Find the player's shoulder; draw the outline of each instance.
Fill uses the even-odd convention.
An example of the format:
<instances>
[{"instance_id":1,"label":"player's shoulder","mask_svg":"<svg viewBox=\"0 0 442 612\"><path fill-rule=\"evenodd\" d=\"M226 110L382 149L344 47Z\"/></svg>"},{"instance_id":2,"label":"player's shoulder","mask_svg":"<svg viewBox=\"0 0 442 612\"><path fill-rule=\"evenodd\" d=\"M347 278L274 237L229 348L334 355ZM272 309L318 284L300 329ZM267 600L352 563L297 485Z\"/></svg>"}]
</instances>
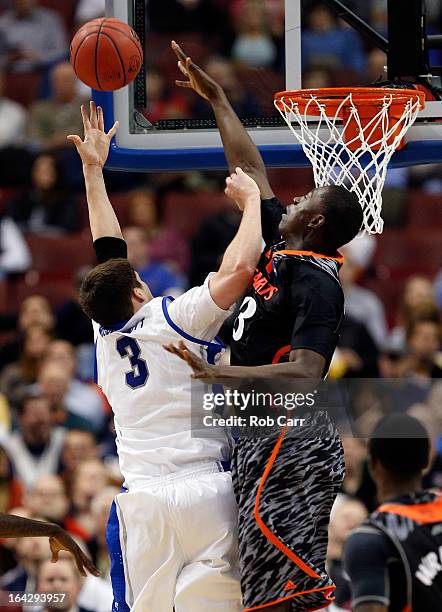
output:
<instances>
[{"instance_id":1,"label":"player's shoulder","mask_svg":"<svg viewBox=\"0 0 442 612\"><path fill-rule=\"evenodd\" d=\"M353 530L347 538L344 545L344 559L347 566L354 565L357 560L363 562L368 556L376 556L389 554L391 547L391 542L386 534L380 529L373 525L367 520L361 525Z\"/></svg>"}]
</instances>

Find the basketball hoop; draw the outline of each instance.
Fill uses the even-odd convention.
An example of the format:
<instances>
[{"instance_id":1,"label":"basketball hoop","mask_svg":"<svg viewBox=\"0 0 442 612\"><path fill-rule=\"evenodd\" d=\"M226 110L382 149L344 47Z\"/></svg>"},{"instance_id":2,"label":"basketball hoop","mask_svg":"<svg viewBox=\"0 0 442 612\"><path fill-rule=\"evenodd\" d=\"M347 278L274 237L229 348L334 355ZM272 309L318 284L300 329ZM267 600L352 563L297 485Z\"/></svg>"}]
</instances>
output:
<instances>
[{"instance_id":1,"label":"basketball hoop","mask_svg":"<svg viewBox=\"0 0 442 612\"><path fill-rule=\"evenodd\" d=\"M404 136L425 104L425 94L419 90L369 87L342 87L336 88L310 89L280 92L275 95L275 105L303 148L305 154L313 166L315 185L319 187L330 185L342 185L357 194L364 211L364 227L368 233L382 233L383 221L381 217L382 191L386 176L387 166L394 152L404 146Z\"/></svg>"}]
</instances>

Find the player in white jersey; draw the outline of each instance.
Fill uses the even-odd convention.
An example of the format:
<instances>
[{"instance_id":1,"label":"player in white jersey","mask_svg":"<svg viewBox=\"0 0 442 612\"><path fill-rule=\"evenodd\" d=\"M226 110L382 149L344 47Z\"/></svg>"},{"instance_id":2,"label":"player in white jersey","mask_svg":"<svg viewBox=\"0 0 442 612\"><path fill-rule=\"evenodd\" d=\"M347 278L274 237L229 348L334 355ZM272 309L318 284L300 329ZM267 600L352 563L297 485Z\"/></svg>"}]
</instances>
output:
<instances>
[{"instance_id":1,"label":"player in white jersey","mask_svg":"<svg viewBox=\"0 0 442 612\"><path fill-rule=\"evenodd\" d=\"M80 292L81 305L93 321L96 340L98 381L113 408L121 470L124 477L124 491L116 497L111 513L107 533L114 597L114 611L161 612L236 612L242 608L237 566L237 515L230 474L224 467L230 456L229 441L225 436L192 437L190 432L191 390L187 366L162 349L182 337L212 364L224 346L214 337L236 300L241 297L252 277L261 249L260 193L256 183L239 169L227 179L226 193L245 210L238 233L227 249L219 270L208 278L203 286L191 289L175 300L153 296L127 260L127 251L119 224L107 195L102 171L117 124L106 135L102 110L91 103L90 115L82 108L85 137L71 136L83 163L92 236L99 264L87 275Z\"/></svg>"}]
</instances>

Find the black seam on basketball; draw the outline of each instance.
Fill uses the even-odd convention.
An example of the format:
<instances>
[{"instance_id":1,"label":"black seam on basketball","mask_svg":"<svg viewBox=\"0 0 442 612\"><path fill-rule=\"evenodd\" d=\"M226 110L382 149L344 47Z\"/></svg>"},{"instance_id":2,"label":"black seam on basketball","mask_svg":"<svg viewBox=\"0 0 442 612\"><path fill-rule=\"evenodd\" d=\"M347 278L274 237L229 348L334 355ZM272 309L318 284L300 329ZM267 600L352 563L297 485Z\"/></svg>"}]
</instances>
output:
<instances>
[{"instance_id":1,"label":"black seam on basketball","mask_svg":"<svg viewBox=\"0 0 442 612\"><path fill-rule=\"evenodd\" d=\"M142 47L141 42L140 40L128 35L124 31L110 25L106 25L106 29L116 31L123 35L123 36L127 38L134 43L138 50L138 51L142 52Z\"/></svg>"},{"instance_id":2,"label":"black seam on basketball","mask_svg":"<svg viewBox=\"0 0 442 612\"><path fill-rule=\"evenodd\" d=\"M96 35L96 32L92 32L83 37L83 38L79 44L76 51L74 59L74 63L73 64L75 72L76 70L76 63L78 54L84 42L90 37Z\"/></svg>"},{"instance_id":3,"label":"black seam on basketball","mask_svg":"<svg viewBox=\"0 0 442 612\"><path fill-rule=\"evenodd\" d=\"M98 74L98 54L99 40L102 29L107 19L105 18L100 25L99 28L97 35L96 41L95 56L95 71L97 84L100 90L102 90Z\"/></svg>"},{"instance_id":4,"label":"black seam on basketball","mask_svg":"<svg viewBox=\"0 0 442 612\"><path fill-rule=\"evenodd\" d=\"M126 86L127 82L126 73L124 63L119 50L117 46L114 41L110 35L106 34L106 32L102 32L102 35L108 38L111 42L114 47L117 54L119 58L123 73L124 79L124 83L123 87Z\"/></svg>"}]
</instances>

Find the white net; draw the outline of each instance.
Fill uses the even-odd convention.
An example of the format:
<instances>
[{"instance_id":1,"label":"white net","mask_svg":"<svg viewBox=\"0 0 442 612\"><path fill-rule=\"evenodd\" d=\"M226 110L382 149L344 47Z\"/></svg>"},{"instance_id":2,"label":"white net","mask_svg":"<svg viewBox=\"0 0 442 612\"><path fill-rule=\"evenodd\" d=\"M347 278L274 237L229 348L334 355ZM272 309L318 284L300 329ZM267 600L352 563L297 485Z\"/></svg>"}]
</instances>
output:
<instances>
[{"instance_id":1,"label":"white net","mask_svg":"<svg viewBox=\"0 0 442 612\"><path fill-rule=\"evenodd\" d=\"M313 167L315 185L318 187L330 185L341 185L356 193L364 210L364 227L368 233L381 233L383 229L383 221L381 217L382 201L382 191L386 177L388 163L396 149L401 146L405 134L414 122L423 103L422 96L416 90L415 95L404 96L404 90L384 92L380 88L376 104L368 102L370 112L368 117L361 118L362 103L358 105L358 93L350 92L339 101L334 100L334 106L327 105L327 101L313 93L304 92L284 92L276 96L275 105L300 144ZM395 116L391 116L391 110L394 105ZM365 112L367 109L367 100L365 100Z\"/></svg>"}]
</instances>

